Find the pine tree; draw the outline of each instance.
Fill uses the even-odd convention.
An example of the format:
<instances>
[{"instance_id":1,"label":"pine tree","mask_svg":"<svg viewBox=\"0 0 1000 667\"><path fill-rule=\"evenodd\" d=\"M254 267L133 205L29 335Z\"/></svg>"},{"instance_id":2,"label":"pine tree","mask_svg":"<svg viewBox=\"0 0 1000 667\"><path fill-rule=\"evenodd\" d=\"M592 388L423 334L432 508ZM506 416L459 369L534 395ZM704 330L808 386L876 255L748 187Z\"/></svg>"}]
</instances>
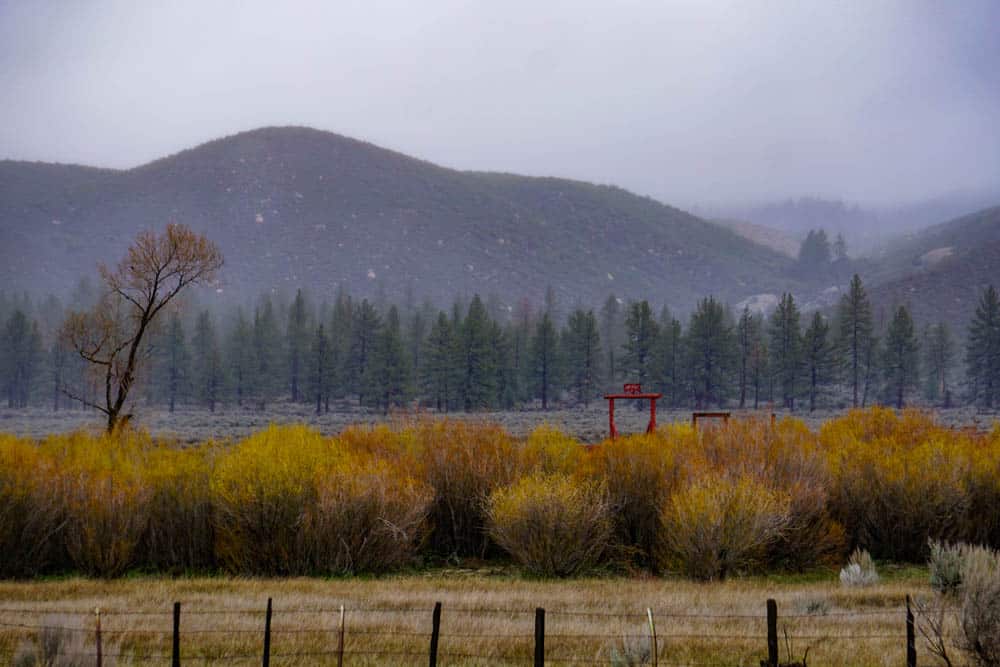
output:
<instances>
[{"instance_id":1,"label":"pine tree","mask_svg":"<svg viewBox=\"0 0 1000 667\"><path fill-rule=\"evenodd\" d=\"M621 359L621 367L629 381L642 384L646 383L653 377L654 365L654 349L659 333L659 326L653 316L649 303L644 301L629 303L628 312L625 322L626 334L624 354Z\"/></svg>"},{"instance_id":2,"label":"pine tree","mask_svg":"<svg viewBox=\"0 0 1000 667\"><path fill-rule=\"evenodd\" d=\"M758 409L762 393L769 385L771 375L769 365L769 350L762 334L763 328L763 316L756 316L758 334L752 342L749 357L749 384L753 391L754 410Z\"/></svg>"},{"instance_id":3,"label":"pine tree","mask_svg":"<svg viewBox=\"0 0 1000 667\"><path fill-rule=\"evenodd\" d=\"M782 297L770 320L769 333L771 357L771 367L781 392L783 405L789 409L794 410L794 403L798 392L802 371L802 344L799 312L791 293L786 293Z\"/></svg>"},{"instance_id":4,"label":"pine tree","mask_svg":"<svg viewBox=\"0 0 1000 667\"><path fill-rule=\"evenodd\" d=\"M299 289L289 311L289 317L286 332L286 340L289 386L292 403L298 402L300 398L300 387L303 383L303 377L305 373L305 359L309 350L309 316L306 301L301 289Z\"/></svg>"},{"instance_id":5,"label":"pine tree","mask_svg":"<svg viewBox=\"0 0 1000 667\"><path fill-rule=\"evenodd\" d=\"M701 300L691 316L685 342L687 367L690 385L695 405L700 408L710 404L721 404L725 401L730 386L736 360L736 343L733 327L722 303L710 297Z\"/></svg>"},{"instance_id":6,"label":"pine tree","mask_svg":"<svg viewBox=\"0 0 1000 667\"><path fill-rule=\"evenodd\" d=\"M562 355L567 370L568 388L575 393L578 401L587 406L595 393L600 374L601 346L597 323L593 310L585 311L576 308L571 314L561 338L563 351Z\"/></svg>"},{"instance_id":7,"label":"pine tree","mask_svg":"<svg viewBox=\"0 0 1000 667\"><path fill-rule=\"evenodd\" d=\"M917 386L919 381L919 346L912 319L907 308L901 305L895 312L887 331L883 359L886 400L893 401L899 410L904 406L907 392Z\"/></svg>"},{"instance_id":8,"label":"pine tree","mask_svg":"<svg viewBox=\"0 0 1000 667\"><path fill-rule=\"evenodd\" d=\"M759 348L760 340L762 336L762 321L750 311L749 306L744 306L737 325L736 330L738 357L737 376L739 399L739 408L745 408L748 389L751 383L752 363L754 351Z\"/></svg>"},{"instance_id":9,"label":"pine tree","mask_svg":"<svg viewBox=\"0 0 1000 667\"><path fill-rule=\"evenodd\" d=\"M848 252L846 240L842 233L838 233L832 248L834 262L842 262L848 260Z\"/></svg>"},{"instance_id":10,"label":"pine tree","mask_svg":"<svg viewBox=\"0 0 1000 667\"><path fill-rule=\"evenodd\" d=\"M333 361L337 365L334 374L336 380L331 388L331 395L341 398L353 389L352 362L352 332L354 307L351 298L343 289L339 287L330 318L329 336Z\"/></svg>"},{"instance_id":11,"label":"pine tree","mask_svg":"<svg viewBox=\"0 0 1000 667\"><path fill-rule=\"evenodd\" d=\"M838 345L848 384L852 391L852 406L859 407L859 393L867 375L864 371L872 365L865 362L871 358L874 347L873 340L873 326L871 305L859 276L855 274L851 281L848 293L841 298L838 309L839 330Z\"/></svg>"},{"instance_id":12,"label":"pine tree","mask_svg":"<svg viewBox=\"0 0 1000 667\"><path fill-rule=\"evenodd\" d=\"M809 408L810 412L815 410L818 397L823 388L832 382L834 376L835 358L833 347L829 334L829 326L820 313L816 312L802 338L802 354L809 390Z\"/></svg>"},{"instance_id":13,"label":"pine tree","mask_svg":"<svg viewBox=\"0 0 1000 667\"><path fill-rule=\"evenodd\" d=\"M252 339L255 362L255 382L254 393L259 410L264 411L267 404L277 398L283 383L281 337L277 320L271 300L265 297L261 306L255 310Z\"/></svg>"},{"instance_id":14,"label":"pine tree","mask_svg":"<svg viewBox=\"0 0 1000 667\"><path fill-rule=\"evenodd\" d=\"M192 373L195 386L195 397L202 404L207 406L212 413L222 396L222 389L225 385L224 367L215 329L209 310L205 310L199 313L191 343L192 351Z\"/></svg>"},{"instance_id":15,"label":"pine tree","mask_svg":"<svg viewBox=\"0 0 1000 667\"><path fill-rule=\"evenodd\" d=\"M226 361L231 388L230 395L234 397L238 406L243 407L244 401L252 398L256 391L257 378L256 373L257 367L253 341L253 331L251 325L240 307L236 314L236 319L227 341Z\"/></svg>"},{"instance_id":16,"label":"pine tree","mask_svg":"<svg viewBox=\"0 0 1000 667\"><path fill-rule=\"evenodd\" d=\"M970 399L992 409L1000 397L1000 299L994 286L990 285L982 294L969 327L966 348L966 373L970 383Z\"/></svg>"},{"instance_id":17,"label":"pine tree","mask_svg":"<svg viewBox=\"0 0 1000 667\"><path fill-rule=\"evenodd\" d=\"M457 358L458 344L452 323L442 310L430 331L427 340L421 372L421 384L423 391L439 412L447 411L455 404L457 389L461 380Z\"/></svg>"},{"instance_id":18,"label":"pine tree","mask_svg":"<svg viewBox=\"0 0 1000 667\"><path fill-rule=\"evenodd\" d=\"M0 343L0 374L4 379L8 400L8 408L26 408L33 392L42 358L42 339L37 322L30 322L20 303L8 317Z\"/></svg>"},{"instance_id":19,"label":"pine tree","mask_svg":"<svg viewBox=\"0 0 1000 667\"><path fill-rule=\"evenodd\" d=\"M496 394L499 408L506 410L512 409L520 400L520 390L519 372L513 363L511 327L503 328L495 319L491 324L490 337L495 356L496 378Z\"/></svg>"},{"instance_id":20,"label":"pine tree","mask_svg":"<svg viewBox=\"0 0 1000 667\"><path fill-rule=\"evenodd\" d=\"M678 405L685 391L684 383L685 345L680 321L673 317L667 308L664 308L660 319L660 332L657 340L654 357L655 371L654 376L654 387L658 392L663 393L668 406L674 407Z\"/></svg>"},{"instance_id":21,"label":"pine tree","mask_svg":"<svg viewBox=\"0 0 1000 667\"><path fill-rule=\"evenodd\" d=\"M179 312L172 313L165 332L158 339L157 358L158 379L159 395L165 396L168 406L169 412L174 413L178 400L183 400L187 395L187 391L190 381L190 356L186 343L186 339L182 321Z\"/></svg>"},{"instance_id":22,"label":"pine tree","mask_svg":"<svg viewBox=\"0 0 1000 667\"><path fill-rule=\"evenodd\" d=\"M477 293L470 303L467 314L461 325L461 359L462 377L461 390L463 406L466 411L484 408L493 405L495 401L496 381L495 355L490 343L490 323L484 306Z\"/></svg>"},{"instance_id":23,"label":"pine tree","mask_svg":"<svg viewBox=\"0 0 1000 667\"><path fill-rule=\"evenodd\" d=\"M619 362L619 351L624 344L625 336L624 332L625 328L620 301L613 295L609 295L602 307L600 315L601 323L600 335L603 342L605 355L606 386L612 386L620 375Z\"/></svg>"},{"instance_id":24,"label":"pine tree","mask_svg":"<svg viewBox=\"0 0 1000 667\"><path fill-rule=\"evenodd\" d=\"M400 328L398 309L394 305L389 307L385 322L377 331L371 353L371 359L363 374L364 397L368 404L382 409L383 414L387 414L390 407L403 405L407 401L411 391L411 376L409 360L404 349Z\"/></svg>"},{"instance_id":25,"label":"pine tree","mask_svg":"<svg viewBox=\"0 0 1000 667\"><path fill-rule=\"evenodd\" d=\"M951 407L951 401L950 378L955 356L955 347L950 330L946 323L941 322L930 326L925 331L924 358L924 367L926 371L925 396L929 402L943 401L944 407Z\"/></svg>"},{"instance_id":26,"label":"pine tree","mask_svg":"<svg viewBox=\"0 0 1000 667\"><path fill-rule=\"evenodd\" d=\"M366 405L364 380L370 363L376 337L381 325L381 319L373 305L365 298L354 310L351 327L351 341L349 357L347 363L347 378L352 391L358 394L359 404Z\"/></svg>"},{"instance_id":27,"label":"pine tree","mask_svg":"<svg viewBox=\"0 0 1000 667\"><path fill-rule=\"evenodd\" d=\"M329 413L329 404L333 388L336 382L339 364L336 350L325 330L324 326L321 322L316 328L313 334L310 349L308 368L308 393L315 402L315 410L317 415L324 411Z\"/></svg>"},{"instance_id":28,"label":"pine tree","mask_svg":"<svg viewBox=\"0 0 1000 667\"><path fill-rule=\"evenodd\" d=\"M554 386L558 384L559 367L558 356L558 347L556 331L549 313L545 312L537 324L530 343L531 377L534 397L540 398L542 402L542 409L547 411L549 398L552 394Z\"/></svg>"}]
</instances>

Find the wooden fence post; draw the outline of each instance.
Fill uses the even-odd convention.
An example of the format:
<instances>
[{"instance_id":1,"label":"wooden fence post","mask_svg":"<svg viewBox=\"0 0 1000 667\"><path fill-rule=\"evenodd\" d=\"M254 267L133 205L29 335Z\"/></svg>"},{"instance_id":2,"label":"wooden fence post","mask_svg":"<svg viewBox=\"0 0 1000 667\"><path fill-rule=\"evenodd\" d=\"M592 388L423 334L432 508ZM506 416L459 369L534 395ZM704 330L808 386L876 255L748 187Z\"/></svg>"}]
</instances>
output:
<instances>
[{"instance_id":1,"label":"wooden fence post","mask_svg":"<svg viewBox=\"0 0 1000 667\"><path fill-rule=\"evenodd\" d=\"M95 615L96 619L95 628L96 660L96 667L103 667L102 635L101 622L101 611L98 606L95 610Z\"/></svg>"},{"instance_id":2,"label":"wooden fence post","mask_svg":"<svg viewBox=\"0 0 1000 667\"><path fill-rule=\"evenodd\" d=\"M175 602L173 608L173 624L172 647L172 656L171 663L172 667L180 667L180 620L181 602Z\"/></svg>"},{"instance_id":3,"label":"wooden fence post","mask_svg":"<svg viewBox=\"0 0 1000 667\"><path fill-rule=\"evenodd\" d=\"M269 596L267 603L265 622L265 630L263 648L262 667L269 667L270 659L271 628L272 608L272 600Z\"/></svg>"},{"instance_id":4,"label":"wooden fence post","mask_svg":"<svg viewBox=\"0 0 1000 667\"><path fill-rule=\"evenodd\" d=\"M337 655L337 667L343 667L345 636L345 610L344 605L340 605L339 630L338 634Z\"/></svg>"},{"instance_id":5,"label":"wooden fence post","mask_svg":"<svg viewBox=\"0 0 1000 667\"><path fill-rule=\"evenodd\" d=\"M768 599L766 604L767 610L767 637L768 665L771 667L777 667L779 659L778 652L777 621L777 605L775 599Z\"/></svg>"},{"instance_id":6,"label":"wooden fence post","mask_svg":"<svg viewBox=\"0 0 1000 667\"><path fill-rule=\"evenodd\" d=\"M651 608L647 608L647 614L650 633L652 667L658 667L658 645L654 620Z\"/></svg>"},{"instance_id":7,"label":"wooden fence post","mask_svg":"<svg viewBox=\"0 0 1000 667\"><path fill-rule=\"evenodd\" d=\"M545 624L545 610L542 608L536 608L535 619L535 642L534 663L535 667L544 667L544 646Z\"/></svg>"},{"instance_id":8,"label":"wooden fence post","mask_svg":"<svg viewBox=\"0 0 1000 667\"><path fill-rule=\"evenodd\" d=\"M906 600L906 650L907 654L906 661L907 667L916 667L917 661L915 642L915 629L914 616L911 609L911 598L907 593Z\"/></svg>"},{"instance_id":9,"label":"wooden fence post","mask_svg":"<svg viewBox=\"0 0 1000 667\"><path fill-rule=\"evenodd\" d=\"M436 602L434 608L432 616L432 631L430 643L429 662L429 667L436 667L437 663L438 646L439 640L442 602Z\"/></svg>"}]
</instances>

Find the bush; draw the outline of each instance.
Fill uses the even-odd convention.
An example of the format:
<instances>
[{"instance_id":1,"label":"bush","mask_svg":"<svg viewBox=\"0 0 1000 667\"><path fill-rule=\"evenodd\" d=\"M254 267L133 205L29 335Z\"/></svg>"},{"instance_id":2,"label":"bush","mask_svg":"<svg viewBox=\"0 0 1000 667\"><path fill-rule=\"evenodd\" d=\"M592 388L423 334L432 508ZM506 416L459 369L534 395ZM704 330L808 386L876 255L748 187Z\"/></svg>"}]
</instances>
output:
<instances>
[{"instance_id":1,"label":"bush","mask_svg":"<svg viewBox=\"0 0 1000 667\"><path fill-rule=\"evenodd\" d=\"M37 446L0 434L0 555L0 577L29 577L44 571L49 564L56 546L61 540L62 508L57 486L53 482L56 471L51 461L40 453Z\"/></svg>"},{"instance_id":2,"label":"bush","mask_svg":"<svg viewBox=\"0 0 1000 667\"><path fill-rule=\"evenodd\" d=\"M873 560L866 550L857 549L851 555L846 566L840 572L840 581L843 586L856 587L862 587L874 585L879 582L879 577Z\"/></svg>"},{"instance_id":3,"label":"bush","mask_svg":"<svg viewBox=\"0 0 1000 667\"><path fill-rule=\"evenodd\" d=\"M962 571L965 563L966 547L962 544L951 545L947 543L929 540L930 557L928 562L931 588L943 594L956 594L960 588L962 583Z\"/></svg>"},{"instance_id":4,"label":"bush","mask_svg":"<svg viewBox=\"0 0 1000 667\"><path fill-rule=\"evenodd\" d=\"M1000 559L997 552L979 547L972 547L967 550L962 575L962 599L959 617L962 635L959 645L969 656L975 665L994 667L1000 664Z\"/></svg>"},{"instance_id":5,"label":"bush","mask_svg":"<svg viewBox=\"0 0 1000 667\"><path fill-rule=\"evenodd\" d=\"M663 536L660 551L661 567L676 570L694 578L705 580L722 579L740 570L751 568L759 563L768 547L778 539L789 523L789 498L787 494L770 488L748 476L732 479L720 474L709 473L691 482L673 495L661 513Z\"/></svg>"},{"instance_id":6,"label":"bush","mask_svg":"<svg viewBox=\"0 0 1000 667\"><path fill-rule=\"evenodd\" d=\"M608 549L612 532L606 488L602 483L575 479L565 474L535 474L521 479L512 485L493 491L488 500L489 531L494 540L522 566L532 573L545 576L570 576L594 567Z\"/></svg>"}]
</instances>

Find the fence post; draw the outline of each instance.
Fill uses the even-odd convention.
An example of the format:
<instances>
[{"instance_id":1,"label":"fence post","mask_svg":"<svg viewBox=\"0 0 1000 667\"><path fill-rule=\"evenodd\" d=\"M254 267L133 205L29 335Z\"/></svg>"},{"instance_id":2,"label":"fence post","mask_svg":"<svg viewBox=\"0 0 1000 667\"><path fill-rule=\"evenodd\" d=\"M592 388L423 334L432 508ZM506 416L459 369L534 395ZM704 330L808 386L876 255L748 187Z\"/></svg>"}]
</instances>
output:
<instances>
[{"instance_id":1,"label":"fence post","mask_svg":"<svg viewBox=\"0 0 1000 667\"><path fill-rule=\"evenodd\" d=\"M337 651L337 667L343 667L344 648L345 638L345 610L344 605L340 605L340 612L339 627Z\"/></svg>"},{"instance_id":2,"label":"fence post","mask_svg":"<svg viewBox=\"0 0 1000 667\"><path fill-rule=\"evenodd\" d=\"M906 595L906 637L907 667L916 667L917 661L915 642L915 631L914 616L911 609L911 599L909 594Z\"/></svg>"},{"instance_id":3,"label":"fence post","mask_svg":"<svg viewBox=\"0 0 1000 667\"><path fill-rule=\"evenodd\" d=\"M96 667L103 667L102 635L101 624L101 611L98 606L95 610L96 621L95 628L96 660Z\"/></svg>"},{"instance_id":4,"label":"fence post","mask_svg":"<svg viewBox=\"0 0 1000 667\"><path fill-rule=\"evenodd\" d=\"M658 667L658 646L655 625L651 608L647 608L647 614L650 633L652 667Z\"/></svg>"},{"instance_id":5,"label":"fence post","mask_svg":"<svg viewBox=\"0 0 1000 667\"><path fill-rule=\"evenodd\" d=\"M181 602L175 602L173 608L173 626L172 649L172 658L171 663L172 667L180 667L180 620Z\"/></svg>"},{"instance_id":6,"label":"fence post","mask_svg":"<svg viewBox=\"0 0 1000 667\"><path fill-rule=\"evenodd\" d=\"M777 620L777 605L775 599L768 599L766 604L767 608L767 636L768 664L771 667L777 667L779 658L778 653Z\"/></svg>"},{"instance_id":7,"label":"fence post","mask_svg":"<svg viewBox=\"0 0 1000 667\"><path fill-rule=\"evenodd\" d=\"M267 603L265 622L265 629L262 662L262 667L269 667L270 657L271 629L272 607L272 600L269 596Z\"/></svg>"},{"instance_id":8,"label":"fence post","mask_svg":"<svg viewBox=\"0 0 1000 667\"><path fill-rule=\"evenodd\" d=\"M536 607L535 620L535 642L534 663L535 667L544 667L544 646L545 624L545 609Z\"/></svg>"},{"instance_id":9,"label":"fence post","mask_svg":"<svg viewBox=\"0 0 1000 667\"><path fill-rule=\"evenodd\" d=\"M430 644L429 663L429 667L436 667L437 663L438 646L440 631L440 625L442 602L436 602L434 608L432 616L432 632Z\"/></svg>"}]
</instances>

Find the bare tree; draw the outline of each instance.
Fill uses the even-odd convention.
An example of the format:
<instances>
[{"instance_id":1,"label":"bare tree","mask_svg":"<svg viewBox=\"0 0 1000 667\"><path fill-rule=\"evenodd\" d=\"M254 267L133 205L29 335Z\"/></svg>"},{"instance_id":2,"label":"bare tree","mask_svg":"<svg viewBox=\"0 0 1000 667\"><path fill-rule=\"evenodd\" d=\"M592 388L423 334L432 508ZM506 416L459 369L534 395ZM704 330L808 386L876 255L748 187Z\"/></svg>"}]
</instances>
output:
<instances>
[{"instance_id":1,"label":"bare tree","mask_svg":"<svg viewBox=\"0 0 1000 667\"><path fill-rule=\"evenodd\" d=\"M213 242L180 224L170 224L162 236L150 231L141 232L128 250L126 257L113 269L102 264L99 269L107 290L91 311L70 313L63 324L62 335L73 350L90 365L92 372L104 382L103 403L89 401L66 390L71 397L99 410L107 416L107 430L110 434L132 416L122 413L142 359L143 338L157 317L172 300L189 285L212 282L223 263L221 252Z\"/></svg>"}]
</instances>

